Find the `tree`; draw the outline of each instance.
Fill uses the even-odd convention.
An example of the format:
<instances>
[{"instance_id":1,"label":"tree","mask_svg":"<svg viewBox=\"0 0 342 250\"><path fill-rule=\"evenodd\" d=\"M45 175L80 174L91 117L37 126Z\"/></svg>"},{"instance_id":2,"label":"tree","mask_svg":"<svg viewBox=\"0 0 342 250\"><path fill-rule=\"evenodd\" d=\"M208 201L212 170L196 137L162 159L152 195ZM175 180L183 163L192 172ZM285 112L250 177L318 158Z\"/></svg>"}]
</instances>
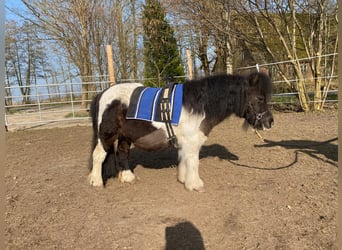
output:
<instances>
[{"instance_id":1,"label":"tree","mask_svg":"<svg viewBox=\"0 0 342 250\"><path fill-rule=\"evenodd\" d=\"M238 67L271 62L290 61L287 65L276 65L276 71L287 83L288 88L299 93L298 98L304 111L308 111L312 108L316 110L321 110L331 81L322 81L322 69L329 69L331 75L335 67L336 58L330 62L322 60L322 55L336 52L337 44L337 5L335 0L277 0L273 1L267 0L263 1L255 0L236 1L218 0L199 1L191 0L165 0L168 4L168 9L172 10L175 16L182 20L181 24L183 29L187 30L191 40L196 41L196 53L207 75L208 70L215 72L224 70L229 73L231 66ZM303 64L300 58L310 58L308 70L312 72L314 84L309 84L302 70ZM314 91L314 104L310 105L310 99L307 91ZM287 71L290 67L294 75L290 76ZM291 81L293 77L297 80Z\"/></svg>"},{"instance_id":2,"label":"tree","mask_svg":"<svg viewBox=\"0 0 342 250\"><path fill-rule=\"evenodd\" d=\"M66 57L77 68L82 81L82 98L81 109L85 111L92 95L88 94L95 89L95 80L98 79L101 81L105 80L105 76L108 71L106 67L106 55L105 48L108 43L114 48L114 58L116 74L118 77L125 78L132 76L136 78L138 74L138 64L139 66L137 51L138 44L137 35L138 30L136 16L137 16L138 0L115 0L111 1L103 0L92 1L82 0L62 0L58 1L48 0L22 0L29 13L21 16L40 28L42 34L58 44L58 46L67 54L57 55Z\"/></svg>"},{"instance_id":3,"label":"tree","mask_svg":"<svg viewBox=\"0 0 342 250\"><path fill-rule=\"evenodd\" d=\"M123 80L132 77L135 79L138 77L137 46L137 35L136 20L136 1L134 0L124 1L126 0L116 0L114 9L115 13L114 15L115 19L114 23L117 37L117 46L116 53L119 59L116 63L119 67L119 74Z\"/></svg>"},{"instance_id":4,"label":"tree","mask_svg":"<svg viewBox=\"0 0 342 250\"><path fill-rule=\"evenodd\" d=\"M22 98L22 103L26 104L30 102L31 84L36 82L38 73L40 74L44 67L48 67L46 60L46 54L42 40L39 39L37 31L34 26L27 22L20 24L14 21L6 23L6 28L5 65L7 82L9 83L18 85Z\"/></svg>"},{"instance_id":5,"label":"tree","mask_svg":"<svg viewBox=\"0 0 342 250\"><path fill-rule=\"evenodd\" d=\"M29 19L33 24L40 28L43 33L58 43L62 47L66 49L72 62L76 65L80 73L82 81L82 98L81 109L87 109L88 92L90 86L87 82L92 82L93 72L93 67L91 57L91 41L92 29L94 22L94 12L97 8L98 1L75 0L71 1L61 0L63 1L52 1L38 0L30 1L22 0L22 1L31 13L33 17Z\"/></svg>"},{"instance_id":6,"label":"tree","mask_svg":"<svg viewBox=\"0 0 342 250\"><path fill-rule=\"evenodd\" d=\"M153 84L158 86L162 86L162 79L168 76L174 77L175 76L183 76L184 72L179 51L177 47L177 42L174 36L174 31L173 29L166 20L165 11L158 0L146 0L143 12L143 17L144 61L145 68L144 73L145 78L149 79L153 78L157 78L157 82L155 82L148 80L149 84Z\"/></svg>"},{"instance_id":7,"label":"tree","mask_svg":"<svg viewBox=\"0 0 342 250\"><path fill-rule=\"evenodd\" d=\"M201 62L201 67L205 74L218 73L220 72L233 73L233 59L235 51L234 27L232 17L234 17L234 10L232 7L235 1L217 0L200 1L192 0L166 0L168 7L180 20L181 25L186 28L182 32L188 34L188 40L196 41L196 44L194 45L196 54Z\"/></svg>"},{"instance_id":8,"label":"tree","mask_svg":"<svg viewBox=\"0 0 342 250\"><path fill-rule=\"evenodd\" d=\"M309 58L309 65L314 77L314 101L313 110L322 110L322 99L321 90L322 86L321 77L321 55L328 52L324 50L325 46L323 37L325 37L328 29L332 27L327 25L329 17L336 15L337 11L337 6L335 1L323 0L288 0L262 1L246 0L237 5L236 11L243 17L248 24L247 26L257 31L254 34L254 40L258 40L258 45L261 50L269 60L274 62L288 60L293 69L296 81L290 82L282 66L277 66L278 71L287 83L298 92L298 96L302 109L306 112L311 109L307 88L305 81L305 77L301 68L301 63L300 58L305 57ZM251 39L241 34L247 40Z\"/></svg>"}]
</instances>

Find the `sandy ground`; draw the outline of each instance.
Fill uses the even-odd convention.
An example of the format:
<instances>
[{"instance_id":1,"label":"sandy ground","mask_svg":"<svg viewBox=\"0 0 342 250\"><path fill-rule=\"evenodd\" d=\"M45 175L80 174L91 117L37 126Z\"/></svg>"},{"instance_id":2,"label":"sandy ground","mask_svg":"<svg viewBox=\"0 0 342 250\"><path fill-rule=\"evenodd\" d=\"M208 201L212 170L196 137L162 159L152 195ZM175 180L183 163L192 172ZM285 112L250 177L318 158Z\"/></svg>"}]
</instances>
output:
<instances>
[{"instance_id":1,"label":"sandy ground","mask_svg":"<svg viewBox=\"0 0 342 250\"><path fill-rule=\"evenodd\" d=\"M337 110L318 114L288 113L276 113L274 129L262 133L267 142L263 142L250 130L246 132L241 129L242 121L233 117L222 123L213 130L200 155L200 174L205 183L205 193L189 192L176 179L177 152L173 150L151 153L147 153L136 149L132 150L131 165L138 179L132 184L121 184L116 177L109 180L105 188L99 189L91 188L87 182L87 165L90 152L91 126L76 126L60 128L44 128L7 132L6 137L7 153L5 178L6 192L6 249L216 249L337 249L336 230L337 196Z\"/></svg>"}]
</instances>

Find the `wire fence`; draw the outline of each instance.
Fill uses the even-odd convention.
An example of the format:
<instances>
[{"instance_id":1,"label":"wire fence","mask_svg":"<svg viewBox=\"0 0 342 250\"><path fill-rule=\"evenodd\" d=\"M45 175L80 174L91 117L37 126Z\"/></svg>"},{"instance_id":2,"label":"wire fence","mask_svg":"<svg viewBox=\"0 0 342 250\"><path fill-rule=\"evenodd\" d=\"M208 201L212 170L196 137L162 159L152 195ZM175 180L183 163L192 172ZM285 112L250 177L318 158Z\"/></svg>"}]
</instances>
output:
<instances>
[{"instance_id":1,"label":"wire fence","mask_svg":"<svg viewBox=\"0 0 342 250\"><path fill-rule=\"evenodd\" d=\"M28 86L5 86L6 93L5 100L5 124L10 129L19 129L51 124L66 124L75 123L90 124L89 107L93 97L98 93L102 91L110 85L110 81L101 81L97 82L68 82L52 84L36 84L29 87L29 91L27 91ZM287 81L282 80L271 74L273 83L277 90L273 94L269 104L275 109L284 110L296 110L299 106L297 92L284 91L289 82L298 80L289 78ZM322 81L329 81L329 88L327 98L325 101L325 107L337 107L338 101L338 75L327 75L321 76ZM270 64L256 65L249 67L241 68L238 70L254 70L260 68L266 68L271 71L275 63ZM308 76L305 79L308 86L314 82L315 78ZM83 102L87 103L86 107L82 107L82 94L88 97ZM312 104L314 93L309 91L308 93ZM127 79L120 82L137 82L133 79ZM86 91L82 90L82 86L88 86Z\"/></svg>"},{"instance_id":2,"label":"wire fence","mask_svg":"<svg viewBox=\"0 0 342 250\"><path fill-rule=\"evenodd\" d=\"M84 83L78 82L72 82L56 84L37 84L33 86L30 86L30 94L23 96L20 89L26 87L14 86L6 86L5 88L7 95L5 98L5 123L8 128L20 128L37 126L47 124L57 123L82 122L89 122L90 120L88 109L93 97L94 96L109 86L109 81L103 82L88 82ZM85 91L87 98L82 101L82 85L88 85L88 91ZM82 102L86 103L86 107L82 108ZM8 95L8 93L13 93L15 94Z\"/></svg>"}]
</instances>

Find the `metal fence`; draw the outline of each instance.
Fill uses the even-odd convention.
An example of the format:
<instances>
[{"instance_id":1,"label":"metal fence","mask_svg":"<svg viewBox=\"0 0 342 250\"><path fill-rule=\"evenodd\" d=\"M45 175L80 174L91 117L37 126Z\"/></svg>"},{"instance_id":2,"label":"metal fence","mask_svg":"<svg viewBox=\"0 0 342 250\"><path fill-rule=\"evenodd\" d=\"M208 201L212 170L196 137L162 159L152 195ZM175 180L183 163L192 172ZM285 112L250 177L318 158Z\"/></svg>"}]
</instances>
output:
<instances>
[{"instance_id":1,"label":"metal fence","mask_svg":"<svg viewBox=\"0 0 342 250\"><path fill-rule=\"evenodd\" d=\"M74 123L90 124L90 119L88 109L93 96L97 93L100 92L109 86L109 81L104 81L100 82L89 82L85 83L77 82L71 82L55 84L38 84L31 86L29 94L23 95L21 88L28 88L17 86L6 86L5 107L5 124L10 129L14 129L27 128L51 124L58 125ZM273 93L270 105L275 108L282 106L285 107L295 107L299 106L296 92L284 92L280 93ZM338 100L337 79L337 75L327 75L323 78L332 82L327 98L325 102L326 106L337 106ZM92 90L87 91L88 97L87 104L87 108L81 109L82 84L87 84ZM281 80L273 79L273 84L280 86L288 84ZM266 64L248 67L248 69L259 67L270 66ZM307 81L312 81L312 78L308 78ZM289 81L294 81L297 79L293 79ZM308 94L313 96L313 93Z\"/></svg>"},{"instance_id":2,"label":"metal fence","mask_svg":"<svg viewBox=\"0 0 342 250\"><path fill-rule=\"evenodd\" d=\"M81 108L81 91L72 91L60 93L58 99L55 94L42 93L38 89L45 86L41 85L37 88L36 93L31 98L29 103L21 104L21 102L13 102L5 105L6 112L5 113L5 124L11 129L33 127L40 125L48 124L77 122L88 123L90 124L90 119L88 111L88 108L84 109ZM288 107L300 105L296 97L297 93L293 92L294 93L283 93L273 94L270 104L274 107L281 105ZM337 90L331 90L325 103L330 106L333 105L337 105L338 101L337 96L338 95ZM81 83L68 83L70 88L75 87L79 87ZM96 91L89 91L90 96L102 90L103 89L98 87ZM7 96L6 98L14 98L18 99L20 96ZM89 103L91 102L91 98L85 101ZM95 83L87 83L91 85ZM61 86L65 86L65 84L61 84ZM14 89L18 87L10 87Z\"/></svg>"},{"instance_id":3,"label":"metal fence","mask_svg":"<svg viewBox=\"0 0 342 250\"><path fill-rule=\"evenodd\" d=\"M30 94L24 96L19 88L24 88L26 87L14 86L6 86L5 88L7 95L5 98L5 123L8 128L19 128L32 127L46 124L78 122L89 122L90 120L88 108L93 96L95 95L109 86L109 82L89 82L85 83L77 82L67 82L69 83L51 84L37 84L30 87ZM93 90L86 91L88 98L84 101L88 104L86 108L81 108L82 96L82 84L86 84L92 87Z\"/></svg>"}]
</instances>

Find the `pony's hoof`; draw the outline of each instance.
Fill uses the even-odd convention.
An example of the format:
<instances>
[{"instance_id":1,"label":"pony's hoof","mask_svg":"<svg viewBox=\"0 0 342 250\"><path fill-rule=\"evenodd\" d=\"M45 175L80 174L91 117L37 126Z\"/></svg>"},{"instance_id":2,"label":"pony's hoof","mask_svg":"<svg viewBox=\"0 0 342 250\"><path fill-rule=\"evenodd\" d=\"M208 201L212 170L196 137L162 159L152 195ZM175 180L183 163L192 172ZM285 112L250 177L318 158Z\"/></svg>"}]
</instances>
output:
<instances>
[{"instance_id":1,"label":"pony's hoof","mask_svg":"<svg viewBox=\"0 0 342 250\"><path fill-rule=\"evenodd\" d=\"M200 187L197 189L193 189L196 191L200 193L204 193L205 191L204 187L202 187L204 186Z\"/></svg>"},{"instance_id":2,"label":"pony's hoof","mask_svg":"<svg viewBox=\"0 0 342 250\"><path fill-rule=\"evenodd\" d=\"M186 174L184 168L178 167L177 179L180 183L184 184L186 179Z\"/></svg>"},{"instance_id":3,"label":"pony's hoof","mask_svg":"<svg viewBox=\"0 0 342 250\"><path fill-rule=\"evenodd\" d=\"M185 183L185 179L183 176L183 178L179 176L178 176L177 180L181 183L184 184Z\"/></svg>"},{"instance_id":4,"label":"pony's hoof","mask_svg":"<svg viewBox=\"0 0 342 250\"><path fill-rule=\"evenodd\" d=\"M200 193L204 193L205 191L204 187L202 186L197 188L191 187L189 187L185 186L185 188L189 191L196 191Z\"/></svg>"},{"instance_id":5,"label":"pony's hoof","mask_svg":"<svg viewBox=\"0 0 342 250\"><path fill-rule=\"evenodd\" d=\"M135 176L132 172L131 170L123 170L125 171L120 171L118 175L118 177L121 183L131 183L135 180Z\"/></svg>"},{"instance_id":6,"label":"pony's hoof","mask_svg":"<svg viewBox=\"0 0 342 250\"><path fill-rule=\"evenodd\" d=\"M99 180L99 178L96 178L90 174L88 177L88 180L91 186L96 187L103 187L103 183L102 176Z\"/></svg>"},{"instance_id":7,"label":"pony's hoof","mask_svg":"<svg viewBox=\"0 0 342 250\"><path fill-rule=\"evenodd\" d=\"M190 191L196 191L201 193L204 192L204 184L202 180L200 178L197 182L193 183L189 183L185 182L185 188Z\"/></svg>"}]
</instances>

